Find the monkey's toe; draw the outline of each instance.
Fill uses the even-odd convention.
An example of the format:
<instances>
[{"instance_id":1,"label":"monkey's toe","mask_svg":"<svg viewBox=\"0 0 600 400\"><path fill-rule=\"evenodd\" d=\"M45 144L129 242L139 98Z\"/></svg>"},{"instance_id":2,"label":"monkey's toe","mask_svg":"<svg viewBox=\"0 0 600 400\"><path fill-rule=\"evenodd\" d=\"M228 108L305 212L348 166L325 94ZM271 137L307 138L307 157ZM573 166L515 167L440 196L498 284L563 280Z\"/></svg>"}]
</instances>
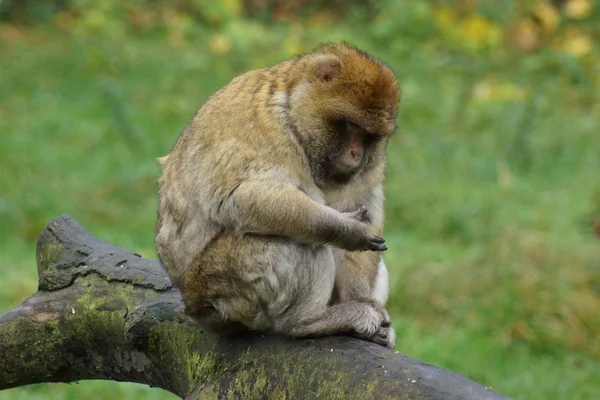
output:
<instances>
[{"instance_id":1,"label":"monkey's toe","mask_svg":"<svg viewBox=\"0 0 600 400\"><path fill-rule=\"evenodd\" d=\"M353 330L357 336L369 340L380 329L381 323L381 317L380 313L376 310L369 304L363 304L365 303L359 305L363 308L362 315L360 318L355 319Z\"/></svg>"},{"instance_id":2,"label":"monkey's toe","mask_svg":"<svg viewBox=\"0 0 600 400\"><path fill-rule=\"evenodd\" d=\"M383 328L389 328L391 325L391 318L385 306L378 301L368 298L358 300L367 304L371 307L378 313L380 317L380 321L381 321L379 326Z\"/></svg>"},{"instance_id":3,"label":"monkey's toe","mask_svg":"<svg viewBox=\"0 0 600 400\"><path fill-rule=\"evenodd\" d=\"M381 327L373 336L370 340L376 343L389 348L394 349L396 342L396 337L395 330L390 327Z\"/></svg>"}]
</instances>

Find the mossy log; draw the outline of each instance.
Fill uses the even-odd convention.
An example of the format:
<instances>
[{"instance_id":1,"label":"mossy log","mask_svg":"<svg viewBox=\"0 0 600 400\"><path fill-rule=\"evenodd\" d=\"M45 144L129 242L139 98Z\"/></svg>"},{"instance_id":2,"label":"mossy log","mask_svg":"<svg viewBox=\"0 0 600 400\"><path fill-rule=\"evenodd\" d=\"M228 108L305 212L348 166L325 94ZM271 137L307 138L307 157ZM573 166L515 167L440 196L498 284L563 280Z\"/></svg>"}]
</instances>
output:
<instances>
[{"instance_id":1,"label":"mossy log","mask_svg":"<svg viewBox=\"0 0 600 400\"><path fill-rule=\"evenodd\" d=\"M158 261L145 259L135 253L107 244L86 231L69 216L61 216L50 223L40 236L37 246L37 261L39 277L39 291L15 309L0 316L0 390L40 382L70 382L87 379L100 379L141 383L163 388L185 399L481 399L495 400L507 398L460 375L417 361L375 344L348 337L329 337L311 340L293 340L275 336L252 334L226 339L204 331L190 322L183 312L183 304L179 293Z\"/></svg>"}]
</instances>

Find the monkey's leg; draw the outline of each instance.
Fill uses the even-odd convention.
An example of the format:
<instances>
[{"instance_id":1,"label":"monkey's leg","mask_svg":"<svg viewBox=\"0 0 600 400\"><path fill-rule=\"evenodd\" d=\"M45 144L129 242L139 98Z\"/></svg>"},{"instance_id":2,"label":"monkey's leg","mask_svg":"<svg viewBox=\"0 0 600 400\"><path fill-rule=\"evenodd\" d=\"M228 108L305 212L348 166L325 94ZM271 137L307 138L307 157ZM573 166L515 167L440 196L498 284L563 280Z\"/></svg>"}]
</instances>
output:
<instances>
[{"instance_id":1,"label":"monkey's leg","mask_svg":"<svg viewBox=\"0 0 600 400\"><path fill-rule=\"evenodd\" d=\"M319 314L307 319L294 322L289 329L284 329L283 333L292 337L298 338L307 337L317 337L338 334L348 334L377 343L384 346L392 348L395 346L395 332L389 329L389 321L383 321L381 314L369 304L358 302L346 302L327 307Z\"/></svg>"},{"instance_id":2,"label":"monkey's leg","mask_svg":"<svg viewBox=\"0 0 600 400\"><path fill-rule=\"evenodd\" d=\"M244 325L247 329L268 333L277 333L294 337L314 337L333 334L350 334L385 345L389 345L389 339L375 335L384 322L380 313L367 303L351 302L328 307L335 280L335 260L330 246L303 245L287 239L250 235L239 237L227 231L208 246L181 278L179 285L186 304L186 311L203 326L222 332L221 326L229 326L233 323Z\"/></svg>"},{"instance_id":3,"label":"monkey's leg","mask_svg":"<svg viewBox=\"0 0 600 400\"><path fill-rule=\"evenodd\" d=\"M285 335L298 338L305 337L316 337L337 334L348 334L392 348L395 344L395 333L389 329L389 315L383 313L369 302L353 301L330 305L331 295L333 291L337 266L334 250L331 246L320 246L309 251L298 251L295 266L294 276L309 278L304 280L299 288L302 296L294 296L294 302L278 318L274 330ZM311 247L297 245L297 249L306 249Z\"/></svg>"},{"instance_id":4,"label":"monkey's leg","mask_svg":"<svg viewBox=\"0 0 600 400\"><path fill-rule=\"evenodd\" d=\"M381 255L379 252L351 252L335 249L336 267L336 272L335 293L340 302L368 300L375 300L374 289L378 278ZM384 300L379 302L385 304Z\"/></svg>"},{"instance_id":5,"label":"monkey's leg","mask_svg":"<svg viewBox=\"0 0 600 400\"><path fill-rule=\"evenodd\" d=\"M389 294L389 274L384 260L380 257L378 265L376 278L372 289L371 296L373 299L384 305L386 304Z\"/></svg>"},{"instance_id":6,"label":"monkey's leg","mask_svg":"<svg viewBox=\"0 0 600 400\"><path fill-rule=\"evenodd\" d=\"M347 252L336 248L335 252L336 260L336 275L334 297L334 303L360 302L368 304L376 310L382 317L382 325L375 334L373 341L388 340L392 348L395 343L395 333L392 327L389 314L385 308L389 287L387 269L379 253L375 252Z\"/></svg>"},{"instance_id":7,"label":"monkey's leg","mask_svg":"<svg viewBox=\"0 0 600 400\"><path fill-rule=\"evenodd\" d=\"M211 242L197 257L177 282L186 305L186 312L207 328L222 332L221 325L242 324L248 329L267 333L277 331L276 327L284 321L293 321L306 315L306 308L324 309L330 300L335 278L335 264L330 246L302 245L290 239L249 234L241 237L230 231L225 231Z\"/></svg>"},{"instance_id":8,"label":"monkey's leg","mask_svg":"<svg viewBox=\"0 0 600 400\"><path fill-rule=\"evenodd\" d=\"M221 203L217 217L222 224L240 233L253 233L282 236L293 239L301 243L316 244L330 243L349 250L385 250L384 240L371 232L369 226L363 222L367 214L366 208L350 213L343 213L319 203L297 188L289 184L267 181L248 181L241 184L229 194L228 198Z\"/></svg>"}]
</instances>

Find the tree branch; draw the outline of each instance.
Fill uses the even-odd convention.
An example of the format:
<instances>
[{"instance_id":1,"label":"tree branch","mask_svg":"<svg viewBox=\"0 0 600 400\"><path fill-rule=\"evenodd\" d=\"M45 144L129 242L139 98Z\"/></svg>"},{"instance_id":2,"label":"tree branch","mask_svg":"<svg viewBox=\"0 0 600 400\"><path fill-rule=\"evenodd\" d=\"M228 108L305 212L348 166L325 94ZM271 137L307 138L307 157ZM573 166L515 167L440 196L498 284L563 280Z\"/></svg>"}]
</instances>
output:
<instances>
[{"instance_id":1,"label":"tree branch","mask_svg":"<svg viewBox=\"0 0 600 400\"><path fill-rule=\"evenodd\" d=\"M38 239L37 254L39 292L0 318L0 390L38 382L69 382L85 379L102 379L142 383L163 388L185 399L323 398L328 399L475 399L499 400L507 398L454 373L409 358L369 342L347 337L330 337L312 340L291 340L276 336L250 334L230 339L220 338L197 327L184 315L182 301L159 262L142 258L137 254L108 244L87 232L69 216L61 216L50 223Z\"/></svg>"}]
</instances>

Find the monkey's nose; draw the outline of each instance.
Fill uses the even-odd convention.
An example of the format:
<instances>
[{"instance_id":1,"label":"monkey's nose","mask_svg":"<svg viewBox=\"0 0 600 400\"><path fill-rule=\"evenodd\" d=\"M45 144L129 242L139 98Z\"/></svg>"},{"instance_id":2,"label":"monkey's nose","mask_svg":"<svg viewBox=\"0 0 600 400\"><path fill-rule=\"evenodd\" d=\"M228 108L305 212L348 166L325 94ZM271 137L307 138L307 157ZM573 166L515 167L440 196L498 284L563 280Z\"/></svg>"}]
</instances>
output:
<instances>
[{"instance_id":1,"label":"monkey's nose","mask_svg":"<svg viewBox=\"0 0 600 400\"><path fill-rule=\"evenodd\" d=\"M363 150L360 148L350 149L350 157L352 161L353 164L358 165L359 165L362 159L363 155Z\"/></svg>"},{"instance_id":2,"label":"monkey's nose","mask_svg":"<svg viewBox=\"0 0 600 400\"><path fill-rule=\"evenodd\" d=\"M356 152L348 151L344 156L337 160L336 164L338 169L342 171L346 171L347 172L353 170L358 167L359 167L362 160L362 152Z\"/></svg>"}]
</instances>

